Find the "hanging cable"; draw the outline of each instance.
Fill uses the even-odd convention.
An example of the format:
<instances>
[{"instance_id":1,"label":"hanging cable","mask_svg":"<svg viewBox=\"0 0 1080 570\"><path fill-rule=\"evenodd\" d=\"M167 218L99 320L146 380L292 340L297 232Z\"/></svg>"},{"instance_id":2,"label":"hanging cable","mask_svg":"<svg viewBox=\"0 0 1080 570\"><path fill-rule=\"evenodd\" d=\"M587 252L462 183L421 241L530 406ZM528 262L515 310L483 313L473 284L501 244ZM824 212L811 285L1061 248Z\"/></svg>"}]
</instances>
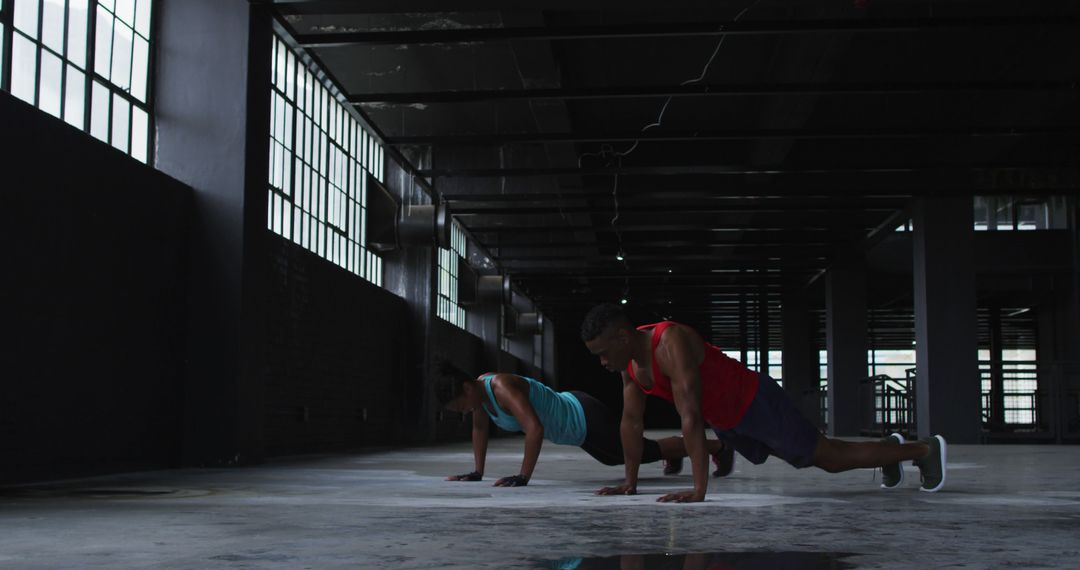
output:
<instances>
[{"instance_id":1,"label":"hanging cable","mask_svg":"<svg viewBox=\"0 0 1080 570\"><path fill-rule=\"evenodd\" d=\"M618 226L618 221L620 217L618 194L619 171L622 166L622 159L636 150L641 142L638 138L630 147L623 151L616 151L613 146L607 143L601 144L599 152L587 153L580 153L578 159L578 169L582 167L583 160L587 157L596 157L602 159L606 167L615 166L612 196L614 209L611 225L615 233L617 249L616 260L622 263L625 273L629 268L627 254L623 246L621 231ZM705 79L727 36L722 34L700 73L697 77L684 81L679 85L684 86L699 83ZM672 100L670 94L664 101L660 108L656 120L643 126L640 132L644 133L650 129L662 126L664 116ZM740 11L732 21L737 22L752 8L758 4L760 0L755 1ZM625 304L629 298L629 279L627 275L624 284L624 289L621 302Z\"/></svg>"}]
</instances>

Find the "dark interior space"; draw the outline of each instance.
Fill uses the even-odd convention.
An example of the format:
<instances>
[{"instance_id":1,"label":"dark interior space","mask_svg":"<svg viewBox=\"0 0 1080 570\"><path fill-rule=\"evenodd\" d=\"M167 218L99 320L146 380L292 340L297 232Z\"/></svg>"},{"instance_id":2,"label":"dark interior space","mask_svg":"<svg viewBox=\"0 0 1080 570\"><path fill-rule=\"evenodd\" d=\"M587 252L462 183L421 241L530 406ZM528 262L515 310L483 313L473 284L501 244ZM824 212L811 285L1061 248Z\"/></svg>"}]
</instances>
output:
<instances>
[{"instance_id":1,"label":"dark interior space","mask_svg":"<svg viewBox=\"0 0 1080 570\"><path fill-rule=\"evenodd\" d=\"M512 7L489 2L298 0L0 0L0 128L3 134L2 234L9 246L3 282L7 334L0 350L0 491L87 477L144 473L226 473L345 457L324 472L345 472L372 457L453 448L468 460L472 421L437 400L437 368L446 361L473 377L495 371L534 379L558 392L585 391L621 418L624 385L582 342L581 320L598 303L619 305L636 325L672 321L687 325L747 369L777 382L800 413L827 437L945 436L973 471L1022 447L1025 453L1073 453L1080 428L1080 4L1057 0L761 0L671 3L634 8L618 3L533 2ZM676 435L683 425L675 404L649 397L643 428ZM519 438L492 426L493 448L517 454ZM617 550L589 553L612 564Z\"/></svg>"}]
</instances>

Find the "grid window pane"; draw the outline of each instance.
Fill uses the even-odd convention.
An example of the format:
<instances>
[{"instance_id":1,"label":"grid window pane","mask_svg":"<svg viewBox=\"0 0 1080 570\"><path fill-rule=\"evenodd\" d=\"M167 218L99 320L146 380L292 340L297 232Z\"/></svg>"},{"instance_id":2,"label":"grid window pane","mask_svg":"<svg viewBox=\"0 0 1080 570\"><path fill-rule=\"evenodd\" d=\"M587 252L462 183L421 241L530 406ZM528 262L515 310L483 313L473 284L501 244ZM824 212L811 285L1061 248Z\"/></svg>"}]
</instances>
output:
<instances>
[{"instance_id":1,"label":"grid window pane","mask_svg":"<svg viewBox=\"0 0 1080 570\"><path fill-rule=\"evenodd\" d=\"M95 80L92 87L91 120L91 135L103 142L108 142L110 124L109 107L111 98L108 88Z\"/></svg>"},{"instance_id":2,"label":"grid window pane","mask_svg":"<svg viewBox=\"0 0 1080 570\"><path fill-rule=\"evenodd\" d=\"M35 103L37 57L38 50L35 44L19 34L13 34L11 80L11 94L31 104Z\"/></svg>"},{"instance_id":3,"label":"grid window pane","mask_svg":"<svg viewBox=\"0 0 1080 570\"><path fill-rule=\"evenodd\" d=\"M69 65L67 80L64 84L64 120L81 131L85 120L86 104L86 76L77 68Z\"/></svg>"},{"instance_id":4,"label":"grid window pane","mask_svg":"<svg viewBox=\"0 0 1080 570\"><path fill-rule=\"evenodd\" d=\"M111 69L110 64L112 60L113 25L114 17L100 5L97 11L95 54L94 70L99 74L106 79L111 79Z\"/></svg>"},{"instance_id":5,"label":"grid window pane","mask_svg":"<svg viewBox=\"0 0 1080 570\"><path fill-rule=\"evenodd\" d=\"M150 0L137 0L135 22L135 29L138 34L145 38L150 38L151 8L152 5Z\"/></svg>"},{"instance_id":6,"label":"grid window pane","mask_svg":"<svg viewBox=\"0 0 1080 570\"><path fill-rule=\"evenodd\" d=\"M130 93L140 101L145 102L147 99L147 80L149 69L149 45L147 41L140 37L136 36L134 40L131 68L131 86Z\"/></svg>"},{"instance_id":7,"label":"grid window pane","mask_svg":"<svg viewBox=\"0 0 1080 570\"><path fill-rule=\"evenodd\" d=\"M361 129L347 109L318 81L295 53L279 39L274 38L270 62L271 70L270 147L268 181L271 188L268 221L268 228L355 274L378 284L381 280L377 264L363 246L363 218L366 213L360 197L367 172L359 168L354 134ZM283 218L280 226L274 226L274 205L279 199L282 204Z\"/></svg>"},{"instance_id":8,"label":"grid window pane","mask_svg":"<svg viewBox=\"0 0 1080 570\"><path fill-rule=\"evenodd\" d=\"M114 13L119 19L132 26L134 25L135 17L135 0L116 0Z\"/></svg>"},{"instance_id":9,"label":"grid window pane","mask_svg":"<svg viewBox=\"0 0 1080 570\"><path fill-rule=\"evenodd\" d=\"M64 20L65 0L45 0L42 13L41 32L41 43L58 54L63 54L64 30Z\"/></svg>"},{"instance_id":10,"label":"grid window pane","mask_svg":"<svg viewBox=\"0 0 1080 570\"><path fill-rule=\"evenodd\" d=\"M39 8L39 4L37 0L20 0L15 3L13 18L13 22L16 29L22 32L32 39L37 39Z\"/></svg>"},{"instance_id":11,"label":"grid window pane","mask_svg":"<svg viewBox=\"0 0 1080 570\"><path fill-rule=\"evenodd\" d=\"M133 31L129 27L118 22L114 28L112 51L111 76L111 82L122 90L127 91L131 89L131 70L133 39Z\"/></svg>"},{"instance_id":12,"label":"grid window pane","mask_svg":"<svg viewBox=\"0 0 1080 570\"><path fill-rule=\"evenodd\" d=\"M0 77L5 77L3 64L7 63L11 94L107 143L145 163L149 162L151 113L147 106L151 48L148 37L135 34L136 17L146 18L144 30L148 33L152 0L95 1L83 0L16 0L12 22L18 23L10 48L11 58L0 63ZM95 72L99 75L90 86L90 97L87 101L87 86ZM91 18L96 26L93 35L90 30ZM0 38L4 37L3 28L0 24ZM132 120L138 132L132 133ZM89 17L91 9L95 10L94 18ZM119 9L119 18L113 13Z\"/></svg>"},{"instance_id":13,"label":"grid window pane","mask_svg":"<svg viewBox=\"0 0 1080 570\"><path fill-rule=\"evenodd\" d=\"M81 68L86 68L87 35L88 31L87 25L88 0L69 0L68 7L68 32L67 59L75 65Z\"/></svg>"},{"instance_id":14,"label":"grid window pane","mask_svg":"<svg viewBox=\"0 0 1080 570\"><path fill-rule=\"evenodd\" d=\"M5 40L6 37L5 32L5 26L0 22L0 54L4 54ZM5 65L4 58L0 55L0 78L4 77L4 73Z\"/></svg>"},{"instance_id":15,"label":"grid window pane","mask_svg":"<svg viewBox=\"0 0 1080 570\"><path fill-rule=\"evenodd\" d=\"M149 120L147 112L136 106L132 106L131 133L131 156L137 160L146 163L148 159L148 148Z\"/></svg>"},{"instance_id":16,"label":"grid window pane","mask_svg":"<svg viewBox=\"0 0 1080 570\"><path fill-rule=\"evenodd\" d=\"M61 89L63 65L60 58L46 50L42 49L39 80L39 97L38 108L58 118L61 116Z\"/></svg>"},{"instance_id":17,"label":"grid window pane","mask_svg":"<svg viewBox=\"0 0 1080 570\"><path fill-rule=\"evenodd\" d=\"M113 94L112 122L112 134L111 141L113 146L124 153L128 152L130 121L130 103L118 94Z\"/></svg>"},{"instance_id":18,"label":"grid window pane","mask_svg":"<svg viewBox=\"0 0 1080 570\"><path fill-rule=\"evenodd\" d=\"M466 242L464 234L459 225L453 223L451 229L451 249L438 248L438 279L437 288L439 301L436 307L436 315L454 325L462 328L466 326L464 309L460 306L457 292L459 275L459 264L466 255Z\"/></svg>"}]
</instances>

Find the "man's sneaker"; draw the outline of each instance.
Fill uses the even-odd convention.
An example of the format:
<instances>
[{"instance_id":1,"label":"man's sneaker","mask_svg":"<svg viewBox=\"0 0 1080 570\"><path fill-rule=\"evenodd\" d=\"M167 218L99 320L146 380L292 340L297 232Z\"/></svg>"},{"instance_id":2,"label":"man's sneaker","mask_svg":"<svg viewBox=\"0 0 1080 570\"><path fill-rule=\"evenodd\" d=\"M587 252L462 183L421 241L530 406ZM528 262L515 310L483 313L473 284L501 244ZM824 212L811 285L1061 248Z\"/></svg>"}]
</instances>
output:
<instances>
[{"instance_id":1,"label":"man's sneaker","mask_svg":"<svg viewBox=\"0 0 1080 570\"><path fill-rule=\"evenodd\" d=\"M946 441L942 436L936 435L921 441L929 446L930 450L927 456L915 460L914 464L920 468L922 482L920 491L929 492L939 491L944 485L946 480Z\"/></svg>"},{"instance_id":2,"label":"man's sneaker","mask_svg":"<svg viewBox=\"0 0 1080 570\"><path fill-rule=\"evenodd\" d=\"M712 460L715 466L713 477L725 477L731 473L733 469L734 459L734 449L726 444L719 450L712 454Z\"/></svg>"},{"instance_id":3,"label":"man's sneaker","mask_svg":"<svg viewBox=\"0 0 1080 570\"><path fill-rule=\"evenodd\" d=\"M904 482L904 471L899 461L894 463L888 464L881 467L882 473L882 479L881 488L888 489L899 487ZM886 437L881 439L882 444L897 445L905 443L905 439L900 433L893 433Z\"/></svg>"},{"instance_id":4,"label":"man's sneaker","mask_svg":"<svg viewBox=\"0 0 1080 570\"><path fill-rule=\"evenodd\" d=\"M680 458L672 460L663 460L663 475L675 475L680 474L683 468L683 458Z\"/></svg>"}]
</instances>

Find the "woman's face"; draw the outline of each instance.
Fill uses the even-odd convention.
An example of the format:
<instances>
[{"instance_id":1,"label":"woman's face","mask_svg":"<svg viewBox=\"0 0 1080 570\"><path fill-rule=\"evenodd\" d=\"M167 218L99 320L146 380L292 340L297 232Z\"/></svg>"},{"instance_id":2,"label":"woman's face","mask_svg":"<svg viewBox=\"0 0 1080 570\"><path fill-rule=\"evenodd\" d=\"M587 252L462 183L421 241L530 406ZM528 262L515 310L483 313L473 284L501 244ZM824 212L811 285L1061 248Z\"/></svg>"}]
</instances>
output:
<instances>
[{"instance_id":1,"label":"woman's face","mask_svg":"<svg viewBox=\"0 0 1080 570\"><path fill-rule=\"evenodd\" d=\"M472 382L463 385L463 393L459 396L446 404L446 409L463 414L473 412L479 407L481 398L481 393Z\"/></svg>"}]
</instances>

